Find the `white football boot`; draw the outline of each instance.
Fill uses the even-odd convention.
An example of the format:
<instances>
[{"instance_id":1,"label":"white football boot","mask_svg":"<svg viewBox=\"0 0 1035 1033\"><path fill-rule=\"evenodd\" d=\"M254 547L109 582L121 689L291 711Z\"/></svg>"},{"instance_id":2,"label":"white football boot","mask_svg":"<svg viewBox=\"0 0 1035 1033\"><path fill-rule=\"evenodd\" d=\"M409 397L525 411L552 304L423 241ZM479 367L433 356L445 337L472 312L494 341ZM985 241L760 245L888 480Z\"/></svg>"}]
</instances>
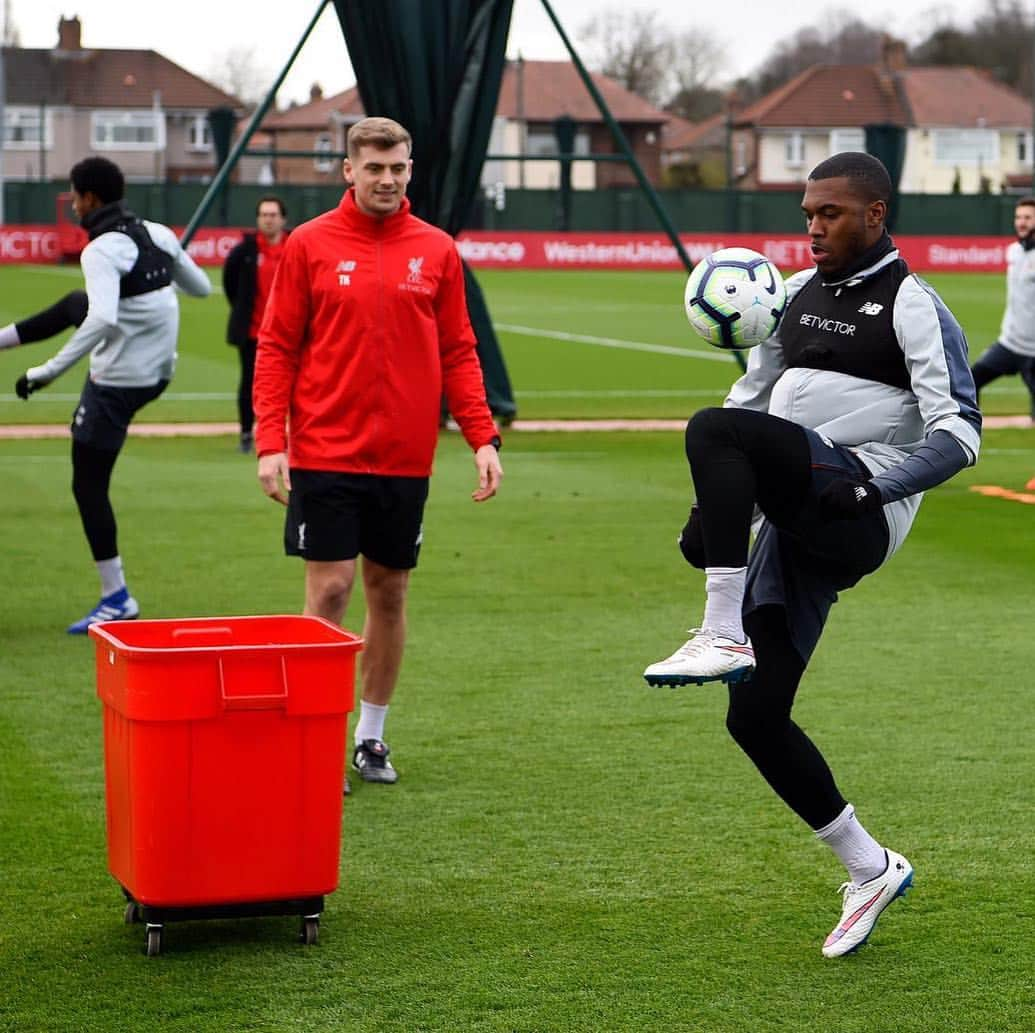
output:
<instances>
[{"instance_id":1,"label":"white football boot","mask_svg":"<svg viewBox=\"0 0 1035 1033\"><path fill-rule=\"evenodd\" d=\"M829 958L843 956L855 951L864 945L883 910L897 898L904 895L913 882L913 869L909 861L903 856L890 850L885 850L888 865L882 874L859 885L849 882L842 885L843 907L839 923L826 938L822 948L822 955Z\"/></svg>"},{"instance_id":2,"label":"white football boot","mask_svg":"<svg viewBox=\"0 0 1035 1033\"><path fill-rule=\"evenodd\" d=\"M691 638L668 658L650 665L644 672L644 678L651 686L679 686L689 684L702 684L709 681L736 682L748 676L755 668L754 650L749 639L739 642L704 629L690 629Z\"/></svg>"}]
</instances>

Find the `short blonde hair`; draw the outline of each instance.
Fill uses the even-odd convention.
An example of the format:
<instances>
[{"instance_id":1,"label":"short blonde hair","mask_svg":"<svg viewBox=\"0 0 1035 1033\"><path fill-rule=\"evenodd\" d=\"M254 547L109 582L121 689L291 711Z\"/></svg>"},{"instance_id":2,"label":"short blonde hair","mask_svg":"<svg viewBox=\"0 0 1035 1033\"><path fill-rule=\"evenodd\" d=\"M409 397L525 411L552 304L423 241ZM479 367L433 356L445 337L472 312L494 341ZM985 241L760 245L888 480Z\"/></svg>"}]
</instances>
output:
<instances>
[{"instance_id":1,"label":"short blonde hair","mask_svg":"<svg viewBox=\"0 0 1035 1033\"><path fill-rule=\"evenodd\" d=\"M401 143L406 143L408 151L412 151L412 139L410 133L399 123L387 117L367 117L351 125L347 135L347 152L350 159L354 159L363 146L371 145L381 150L388 150Z\"/></svg>"}]
</instances>

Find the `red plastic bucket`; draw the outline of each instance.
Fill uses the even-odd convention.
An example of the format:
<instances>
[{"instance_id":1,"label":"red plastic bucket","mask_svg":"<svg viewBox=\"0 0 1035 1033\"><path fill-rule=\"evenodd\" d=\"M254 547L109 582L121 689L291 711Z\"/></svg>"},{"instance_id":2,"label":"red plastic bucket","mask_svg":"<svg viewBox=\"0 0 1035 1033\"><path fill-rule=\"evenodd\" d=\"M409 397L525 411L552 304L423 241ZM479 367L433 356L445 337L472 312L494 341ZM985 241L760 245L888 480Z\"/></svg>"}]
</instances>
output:
<instances>
[{"instance_id":1,"label":"red plastic bucket","mask_svg":"<svg viewBox=\"0 0 1035 1033\"><path fill-rule=\"evenodd\" d=\"M336 889L338 878L347 714L353 710L355 659L363 640L322 619L298 615L105 622L88 629L95 641L97 694L104 704L104 743L109 871L136 900L145 905L175 907L321 896Z\"/></svg>"}]
</instances>

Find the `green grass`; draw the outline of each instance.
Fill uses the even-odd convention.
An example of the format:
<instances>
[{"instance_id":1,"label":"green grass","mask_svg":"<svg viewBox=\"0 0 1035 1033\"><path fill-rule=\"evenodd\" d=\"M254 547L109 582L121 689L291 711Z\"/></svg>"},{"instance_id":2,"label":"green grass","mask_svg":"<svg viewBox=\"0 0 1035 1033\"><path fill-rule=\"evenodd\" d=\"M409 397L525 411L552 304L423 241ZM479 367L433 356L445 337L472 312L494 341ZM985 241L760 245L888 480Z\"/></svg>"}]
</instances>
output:
<instances>
[{"instance_id":1,"label":"green grass","mask_svg":"<svg viewBox=\"0 0 1035 1033\"><path fill-rule=\"evenodd\" d=\"M1032 586L1029 507L968 494L968 483L1023 484L1035 462L1027 433L991 432L982 465L930 495L912 539L888 568L843 597L802 689L797 718L820 742L864 821L917 865L917 890L885 915L865 952L838 964L822 961L818 946L837 914L840 867L770 792L725 735L720 691L648 691L638 677L644 664L672 649L699 611L702 584L671 546L688 497L678 434L510 435L504 494L485 507L470 504L471 460L454 434L444 440L433 488L421 566L412 585L411 638L389 730L403 779L391 790L360 785L345 807L341 888L329 898L318 948L297 946L291 918L170 925L162 958L143 957L141 928L122 925L120 893L106 872L100 706L94 695L91 642L66 638L60 629L94 601L94 580L68 492L64 442L4 442L0 466L6 490L7 592L4 597L0 773L0 891L2 895L0 1028L6 1031L392 1031L803 1030L886 1031L1030 1031L1035 997L1035 874L1030 863L1030 749L1035 720L1026 700ZM148 617L298 611L301 568L279 554L280 514L252 484L252 465L222 439L130 440L116 476L124 557Z\"/></svg>"},{"instance_id":2,"label":"green grass","mask_svg":"<svg viewBox=\"0 0 1035 1033\"><path fill-rule=\"evenodd\" d=\"M498 330L521 418L684 417L700 406L719 403L740 371L732 358L707 345L691 333L682 311L683 276L678 273L515 271L481 271L478 275ZM227 305L217 285L215 295L205 300L183 298L178 374L167 395L141 412L141 421L234 421L238 353L224 343ZM85 373L85 361L26 404L13 396L13 382L26 367L43 361L56 350L56 342L41 342L29 348L0 353L0 423L67 421ZM1005 285L1000 274L945 274L929 278L964 325L975 359L998 335ZM0 309L0 324L26 316L80 282L75 267L4 267ZM1029 398L1018 377L1000 379L985 390L982 401L988 413L1027 413ZM644 350L678 348L677 354ZM578 335L579 341L558 335Z\"/></svg>"},{"instance_id":3,"label":"green grass","mask_svg":"<svg viewBox=\"0 0 1035 1033\"><path fill-rule=\"evenodd\" d=\"M841 868L775 797L725 734L722 692L647 690L642 666L670 651L700 614L703 584L673 548L689 495L680 433L508 434L503 493L488 505L472 505L473 465L457 434L443 437L411 599L408 652L388 730L402 780L392 789L360 785L346 804L340 889L328 899L318 948L295 943L296 920L278 918L169 925L162 957L144 958L142 927L123 925L121 892L106 871L101 707L95 695L92 642L66 637L61 629L95 602L95 578L69 491L67 441L0 442L6 589L0 603L0 1030L13 1033L171 1033L620 1031L922 1033L1030 1033L1035 1009L1035 870L1031 867L1030 776L1035 713L1027 702L1033 559L1030 507L967 492L974 483L1020 488L1035 471L1031 431L988 431L980 465L929 494L909 543L882 571L842 597L802 687L796 717L821 746L865 824L916 864L916 889L884 916L865 951L840 962L823 961L818 946L838 915ZM301 565L280 555L281 513L255 486L254 467L226 438L129 440L114 477L122 554L146 617L295 612L301 607ZM703 395L545 396L532 391L710 390L731 377L719 363L517 336L503 338L523 415L681 415L711 400ZM669 328L658 315L680 277L598 277L597 303L616 306L592 322L592 277L485 276L497 320L691 348L678 306ZM222 302L186 303L180 377L206 391L233 390L235 354L221 342ZM233 419L232 402L162 402L163 418ZM41 305L71 279L51 270L2 300ZM0 410L68 415L42 394ZM994 337L999 301L972 299L993 328L977 339ZM0 355L9 381L24 364L18 353ZM992 278L957 278L962 295ZM346 624L363 624L359 599Z\"/></svg>"}]
</instances>

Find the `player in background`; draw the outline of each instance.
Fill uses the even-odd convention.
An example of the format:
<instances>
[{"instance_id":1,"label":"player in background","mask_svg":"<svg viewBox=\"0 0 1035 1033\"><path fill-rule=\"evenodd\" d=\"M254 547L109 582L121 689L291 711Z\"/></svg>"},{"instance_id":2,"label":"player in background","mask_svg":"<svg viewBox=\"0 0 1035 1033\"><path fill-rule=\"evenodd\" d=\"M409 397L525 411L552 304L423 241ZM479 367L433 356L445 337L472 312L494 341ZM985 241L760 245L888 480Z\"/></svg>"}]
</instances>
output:
<instances>
[{"instance_id":1,"label":"player in background","mask_svg":"<svg viewBox=\"0 0 1035 1033\"><path fill-rule=\"evenodd\" d=\"M990 345L971 369L978 393L987 384L1001 376L1019 374L1029 392L1029 411L1035 420L1035 197L1024 197L1015 205L1014 224L1017 239L1007 247L1006 304L998 340Z\"/></svg>"},{"instance_id":2,"label":"player in background","mask_svg":"<svg viewBox=\"0 0 1035 1033\"><path fill-rule=\"evenodd\" d=\"M885 847L860 823L816 745L790 717L796 690L838 594L881 566L905 540L924 492L976 461L981 423L962 329L933 290L909 272L884 227L891 185L885 166L867 153L840 153L819 164L808 177L802 205L815 268L788 279L788 304L777 334L751 351L746 372L733 386L723 408L700 410L686 426L686 448L697 500L679 543L686 559L706 571L706 598L701 628L672 656L646 668L645 677L651 684L676 685L717 680L729 682L728 730L771 786L835 853L847 870L841 917L821 948L827 958L850 953L865 942L882 910L912 883L913 868L903 855ZM749 538L756 505L764 518L749 557ZM879 735L881 711L876 704L865 737Z\"/></svg>"},{"instance_id":3,"label":"player in background","mask_svg":"<svg viewBox=\"0 0 1035 1033\"><path fill-rule=\"evenodd\" d=\"M477 503L494 497L501 481L500 439L487 404L474 334L468 319L461 262L452 238L412 215L405 195L412 169L410 135L401 125L387 118L366 118L349 128L343 172L349 187L338 207L295 229L289 237L259 335L254 392L259 481L266 495L287 505L285 551L305 559L305 613L340 622L345 615L360 555L366 607L360 716L354 734L353 766L364 781L391 784L397 779L383 731L402 660L406 631L405 605L411 568L416 566L422 538L422 519L438 432L441 392L473 452L478 484L472 496Z\"/></svg>"},{"instance_id":4,"label":"player in background","mask_svg":"<svg viewBox=\"0 0 1035 1033\"><path fill-rule=\"evenodd\" d=\"M73 207L90 239L80 258L86 289L85 311L81 292L75 292L42 314L0 330L1 341L25 343L50 329L53 334L73 324L79 328L53 358L26 371L16 382L16 393L24 399L52 382L88 352L90 369L71 423L73 492L100 580L100 601L88 614L66 628L70 634L85 634L92 622L137 618L140 608L127 587L117 541L117 525L109 494L111 475L136 411L162 394L174 373L179 314L174 284L194 296L207 296L212 289L209 280L186 253L169 227L139 219L123 204L124 177L117 165L101 157L88 157L71 169Z\"/></svg>"},{"instance_id":5,"label":"player in background","mask_svg":"<svg viewBox=\"0 0 1035 1033\"><path fill-rule=\"evenodd\" d=\"M256 232L248 232L228 254L223 267L223 290L231 306L227 330L227 342L239 349L240 373L237 399L240 426L239 451L246 454L253 452L253 433L254 417L252 398L256 343L270 290L287 238L285 204L279 197L271 195L259 199L256 208Z\"/></svg>"}]
</instances>

